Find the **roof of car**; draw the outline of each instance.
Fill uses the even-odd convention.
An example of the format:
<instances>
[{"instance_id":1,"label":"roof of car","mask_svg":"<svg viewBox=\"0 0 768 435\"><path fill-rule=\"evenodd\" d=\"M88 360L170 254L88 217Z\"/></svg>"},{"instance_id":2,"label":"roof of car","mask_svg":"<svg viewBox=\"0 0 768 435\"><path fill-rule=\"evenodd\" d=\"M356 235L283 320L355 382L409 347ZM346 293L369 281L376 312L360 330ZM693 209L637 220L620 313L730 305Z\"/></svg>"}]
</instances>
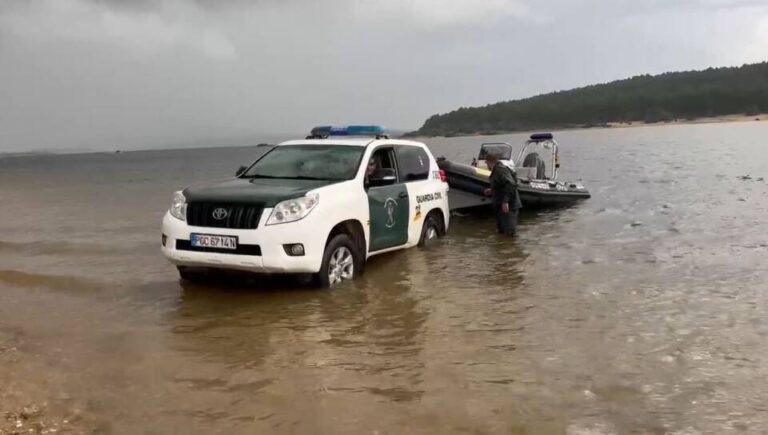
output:
<instances>
[{"instance_id":1,"label":"roof of car","mask_svg":"<svg viewBox=\"0 0 768 435\"><path fill-rule=\"evenodd\" d=\"M296 145L336 145L357 146L364 147L373 144L388 144L403 145L424 146L423 143L413 141L392 139L376 139L369 137L346 138L336 137L331 137L324 139L303 139L286 141L278 144L277 146Z\"/></svg>"}]
</instances>

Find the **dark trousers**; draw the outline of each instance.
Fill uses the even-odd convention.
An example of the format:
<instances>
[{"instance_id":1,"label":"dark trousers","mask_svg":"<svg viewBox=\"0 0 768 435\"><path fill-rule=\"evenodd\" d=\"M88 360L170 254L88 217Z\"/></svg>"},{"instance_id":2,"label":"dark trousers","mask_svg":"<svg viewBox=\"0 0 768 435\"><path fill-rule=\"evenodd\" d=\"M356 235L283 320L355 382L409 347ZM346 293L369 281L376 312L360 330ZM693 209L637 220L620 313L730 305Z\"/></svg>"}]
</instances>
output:
<instances>
[{"instance_id":1,"label":"dark trousers","mask_svg":"<svg viewBox=\"0 0 768 435\"><path fill-rule=\"evenodd\" d=\"M508 213L503 213L501 203L499 202L494 202L494 211L497 224L497 229L499 234L510 235L515 235L518 217L518 209L514 208L510 208Z\"/></svg>"}]
</instances>

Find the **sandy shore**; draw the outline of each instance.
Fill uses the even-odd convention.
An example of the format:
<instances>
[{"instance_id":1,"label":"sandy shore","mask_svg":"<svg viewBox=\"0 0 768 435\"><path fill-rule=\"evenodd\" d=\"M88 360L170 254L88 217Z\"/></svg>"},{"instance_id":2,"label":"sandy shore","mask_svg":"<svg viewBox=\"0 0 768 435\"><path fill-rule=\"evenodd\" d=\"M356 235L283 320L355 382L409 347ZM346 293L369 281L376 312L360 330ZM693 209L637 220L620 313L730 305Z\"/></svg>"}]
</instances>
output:
<instances>
[{"instance_id":1,"label":"sandy shore","mask_svg":"<svg viewBox=\"0 0 768 435\"><path fill-rule=\"evenodd\" d=\"M768 121L768 113L763 113L748 116L743 114L691 119L679 119L672 121L668 121L653 123L648 123L641 121L623 122L615 122L598 125L532 129L533 130L509 131L479 132L468 134L460 134L448 136L405 136L406 138L431 137L456 137L479 136L492 136L530 133L544 131L567 131L630 128L655 127L663 126L684 125L716 124L723 123L742 123L763 122Z\"/></svg>"},{"instance_id":2,"label":"sandy shore","mask_svg":"<svg viewBox=\"0 0 768 435\"><path fill-rule=\"evenodd\" d=\"M606 127L595 127L598 128L619 128L638 127L653 126L676 125L701 124L731 123L744 122L755 122L768 121L768 114L764 114L746 115L741 114L737 115L729 115L725 116L690 119L680 119L672 121L668 121L655 123L647 123L640 121L636 121L625 123L608 123Z\"/></svg>"}]
</instances>

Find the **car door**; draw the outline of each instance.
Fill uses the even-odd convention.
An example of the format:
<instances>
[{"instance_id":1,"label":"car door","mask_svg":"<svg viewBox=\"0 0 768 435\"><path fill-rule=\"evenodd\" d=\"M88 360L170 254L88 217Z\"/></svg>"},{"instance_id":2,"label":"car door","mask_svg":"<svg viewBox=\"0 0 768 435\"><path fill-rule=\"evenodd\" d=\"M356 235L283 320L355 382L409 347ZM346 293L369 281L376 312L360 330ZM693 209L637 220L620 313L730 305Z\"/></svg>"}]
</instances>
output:
<instances>
[{"instance_id":1,"label":"car door","mask_svg":"<svg viewBox=\"0 0 768 435\"><path fill-rule=\"evenodd\" d=\"M410 222L410 237L412 241L417 240L420 236L425 215L434 208L439 205L442 200L442 194L439 190L440 182L430 178L430 159L427 153L423 148L411 145L397 145L395 149L399 176L401 181L406 183L413 212Z\"/></svg>"},{"instance_id":2,"label":"car door","mask_svg":"<svg viewBox=\"0 0 768 435\"><path fill-rule=\"evenodd\" d=\"M409 199L406 186L398 176L392 184L378 185L373 184L366 187L369 201L370 223L370 245L369 249L371 252L399 246L406 244L408 239ZM397 175L397 166L393 149L390 145L374 150L372 157L383 169L393 169Z\"/></svg>"}]
</instances>

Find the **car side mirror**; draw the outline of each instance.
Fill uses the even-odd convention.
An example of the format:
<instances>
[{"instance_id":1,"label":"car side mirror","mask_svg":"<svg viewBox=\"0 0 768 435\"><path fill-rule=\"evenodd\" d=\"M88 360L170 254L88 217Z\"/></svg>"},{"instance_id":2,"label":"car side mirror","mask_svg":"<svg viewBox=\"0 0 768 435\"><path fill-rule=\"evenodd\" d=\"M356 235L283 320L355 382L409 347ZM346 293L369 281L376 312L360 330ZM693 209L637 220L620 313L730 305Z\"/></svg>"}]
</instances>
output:
<instances>
[{"instance_id":1,"label":"car side mirror","mask_svg":"<svg viewBox=\"0 0 768 435\"><path fill-rule=\"evenodd\" d=\"M238 177L244 173L247 169L247 167L245 166L240 166L237 170L235 174L236 177Z\"/></svg>"},{"instance_id":2,"label":"car side mirror","mask_svg":"<svg viewBox=\"0 0 768 435\"><path fill-rule=\"evenodd\" d=\"M385 186L395 184L397 181L397 177L394 169L379 169L374 175L370 177L369 181L369 185L374 187L377 186Z\"/></svg>"}]
</instances>

